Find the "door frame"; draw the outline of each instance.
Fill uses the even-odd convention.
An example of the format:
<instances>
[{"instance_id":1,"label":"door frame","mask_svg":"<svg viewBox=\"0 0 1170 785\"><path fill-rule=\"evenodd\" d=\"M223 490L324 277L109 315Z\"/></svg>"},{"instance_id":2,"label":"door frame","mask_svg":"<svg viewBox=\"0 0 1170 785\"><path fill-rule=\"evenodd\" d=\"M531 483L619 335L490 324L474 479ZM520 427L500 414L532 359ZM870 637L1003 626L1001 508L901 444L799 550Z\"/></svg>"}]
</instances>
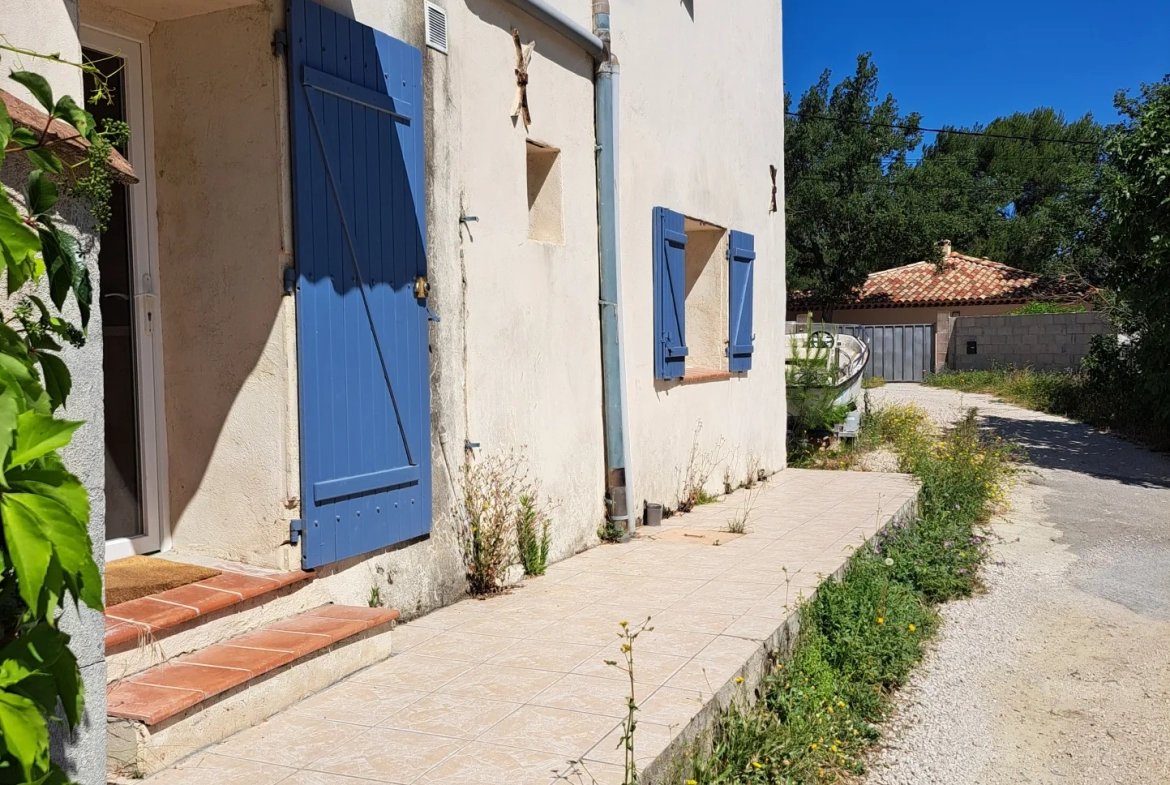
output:
<instances>
[{"instance_id":1,"label":"door frame","mask_svg":"<svg viewBox=\"0 0 1170 785\"><path fill-rule=\"evenodd\" d=\"M83 24L80 29L81 43L84 47L122 56L124 60L125 104L130 136L127 145L128 159L140 182L129 187L129 213L131 237L132 295L132 324L135 340L138 406L138 436L140 499L144 533L135 537L106 540L106 561L168 549L171 545L162 346L162 325L158 293L159 280L156 195L153 136L153 109L148 41Z\"/></svg>"}]
</instances>

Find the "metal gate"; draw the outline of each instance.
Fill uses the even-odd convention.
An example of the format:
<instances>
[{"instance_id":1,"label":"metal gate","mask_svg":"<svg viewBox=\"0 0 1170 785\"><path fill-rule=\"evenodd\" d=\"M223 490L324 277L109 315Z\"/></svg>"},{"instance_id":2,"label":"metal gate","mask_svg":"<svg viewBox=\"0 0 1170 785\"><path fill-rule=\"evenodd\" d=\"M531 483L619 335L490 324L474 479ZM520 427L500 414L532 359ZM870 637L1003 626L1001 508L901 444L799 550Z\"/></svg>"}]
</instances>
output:
<instances>
[{"instance_id":1,"label":"metal gate","mask_svg":"<svg viewBox=\"0 0 1170 785\"><path fill-rule=\"evenodd\" d=\"M425 254L422 56L419 50L307 0L289 0L291 121L296 245L296 279L303 521L294 522L294 535L303 534L302 564L308 569L399 543L428 533L431 523L431 473Z\"/></svg>"},{"instance_id":2,"label":"metal gate","mask_svg":"<svg viewBox=\"0 0 1170 785\"><path fill-rule=\"evenodd\" d=\"M880 377L889 382L921 382L926 374L935 372L935 324L910 324L904 325L837 325L838 332L853 335L864 341L870 349L869 357L864 373L865 378Z\"/></svg>"}]
</instances>

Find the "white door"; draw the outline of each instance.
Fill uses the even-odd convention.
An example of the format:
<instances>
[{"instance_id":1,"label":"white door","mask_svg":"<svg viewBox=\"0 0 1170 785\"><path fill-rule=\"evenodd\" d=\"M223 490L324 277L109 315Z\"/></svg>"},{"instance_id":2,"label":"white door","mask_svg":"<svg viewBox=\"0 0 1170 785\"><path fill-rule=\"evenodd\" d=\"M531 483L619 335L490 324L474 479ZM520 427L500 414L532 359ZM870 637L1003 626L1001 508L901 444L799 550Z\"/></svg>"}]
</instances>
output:
<instances>
[{"instance_id":1,"label":"white door","mask_svg":"<svg viewBox=\"0 0 1170 785\"><path fill-rule=\"evenodd\" d=\"M111 221L101 237L98 275L102 320L106 471L106 560L164 550L169 544L165 459L165 426L162 387L162 342L157 293L157 220L155 206L148 44L84 26L80 33L85 56L107 76L111 100L86 105L100 124L106 118L126 121L131 132L125 153L140 180L133 186L116 186L111 202ZM91 93L92 77L87 75L87 93Z\"/></svg>"}]
</instances>

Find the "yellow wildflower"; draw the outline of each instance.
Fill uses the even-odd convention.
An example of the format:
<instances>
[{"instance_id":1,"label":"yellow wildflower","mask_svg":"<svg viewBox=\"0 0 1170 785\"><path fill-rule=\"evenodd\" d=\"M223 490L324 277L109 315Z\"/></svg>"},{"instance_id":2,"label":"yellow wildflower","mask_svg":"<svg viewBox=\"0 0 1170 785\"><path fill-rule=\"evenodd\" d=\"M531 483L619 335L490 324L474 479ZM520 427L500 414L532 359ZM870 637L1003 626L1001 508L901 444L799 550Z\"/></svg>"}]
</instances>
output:
<instances>
[{"instance_id":1,"label":"yellow wildflower","mask_svg":"<svg viewBox=\"0 0 1170 785\"><path fill-rule=\"evenodd\" d=\"M756 760L752 760L751 764L754 768L758 770L763 768L763 764Z\"/></svg>"},{"instance_id":2,"label":"yellow wildflower","mask_svg":"<svg viewBox=\"0 0 1170 785\"><path fill-rule=\"evenodd\" d=\"M697 785L697 781L693 779L687 779L685 785Z\"/></svg>"},{"instance_id":3,"label":"yellow wildflower","mask_svg":"<svg viewBox=\"0 0 1170 785\"><path fill-rule=\"evenodd\" d=\"M880 625L884 625L884 618L880 616L878 617L877 618L877 623Z\"/></svg>"},{"instance_id":4,"label":"yellow wildflower","mask_svg":"<svg viewBox=\"0 0 1170 785\"><path fill-rule=\"evenodd\" d=\"M738 676L734 679L736 684L741 684L744 682L744 678L742 676Z\"/></svg>"},{"instance_id":5,"label":"yellow wildflower","mask_svg":"<svg viewBox=\"0 0 1170 785\"><path fill-rule=\"evenodd\" d=\"M846 706L845 702L843 701L838 701L838 706L841 708L845 708Z\"/></svg>"},{"instance_id":6,"label":"yellow wildflower","mask_svg":"<svg viewBox=\"0 0 1170 785\"><path fill-rule=\"evenodd\" d=\"M916 629L915 625L911 623L908 626L909 631L912 633L916 631Z\"/></svg>"},{"instance_id":7,"label":"yellow wildflower","mask_svg":"<svg viewBox=\"0 0 1170 785\"><path fill-rule=\"evenodd\" d=\"M832 744L829 748L831 752L835 753L839 750L836 744Z\"/></svg>"},{"instance_id":8,"label":"yellow wildflower","mask_svg":"<svg viewBox=\"0 0 1170 785\"><path fill-rule=\"evenodd\" d=\"M810 750L816 750L818 746L819 745L815 742L814 742L810 744Z\"/></svg>"}]
</instances>

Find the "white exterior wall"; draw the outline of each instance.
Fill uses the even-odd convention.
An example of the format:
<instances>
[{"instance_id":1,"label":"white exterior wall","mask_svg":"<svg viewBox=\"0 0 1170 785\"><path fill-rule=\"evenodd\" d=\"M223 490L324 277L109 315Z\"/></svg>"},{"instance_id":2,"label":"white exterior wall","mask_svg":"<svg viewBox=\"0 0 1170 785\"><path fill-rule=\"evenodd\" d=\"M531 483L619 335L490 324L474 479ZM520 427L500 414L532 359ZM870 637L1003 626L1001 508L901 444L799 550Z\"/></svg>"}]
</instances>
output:
<instances>
[{"instance_id":1,"label":"white exterior wall","mask_svg":"<svg viewBox=\"0 0 1170 785\"><path fill-rule=\"evenodd\" d=\"M465 212L478 218L462 234L461 253L466 292L468 438L481 444L475 457L514 450L522 452L534 478L555 503L551 558L562 559L591 543L604 517L604 467L600 357L599 282L592 58L555 33L502 0L469 0L451 4L451 52L463 129L459 141L459 167L450 187L458 190ZM560 150L564 243L554 244L529 239L526 155L527 137ZM528 131L510 116L516 91L514 27L524 42L537 42L529 68L528 100L533 121ZM588 2L561 3L562 9L589 25Z\"/></svg>"},{"instance_id":2,"label":"white exterior wall","mask_svg":"<svg viewBox=\"0 0 1170 785\"><path fill-rule=\"evenodd\" d=\"M726 468L734 485L745 479L749 459L770 472L785 466L784 324L785 294L783 183L779 174L778 213L770 214L771 183L768 164L783 170L783 96L781 8L777 0L737 0L733 3L695 3L693 20L685 2L612 3L613 49L620 62L620 227L625 346L632 461L631 505L640 515L643 499L673 506L677 502L698 422L700 451L719 458L707 487L720 492ZM654 379L652 208L667 207L683 215L755 235L754 346L752 369L744 375L701 382L664 382Z\"/></svg>"}]
</instances>

